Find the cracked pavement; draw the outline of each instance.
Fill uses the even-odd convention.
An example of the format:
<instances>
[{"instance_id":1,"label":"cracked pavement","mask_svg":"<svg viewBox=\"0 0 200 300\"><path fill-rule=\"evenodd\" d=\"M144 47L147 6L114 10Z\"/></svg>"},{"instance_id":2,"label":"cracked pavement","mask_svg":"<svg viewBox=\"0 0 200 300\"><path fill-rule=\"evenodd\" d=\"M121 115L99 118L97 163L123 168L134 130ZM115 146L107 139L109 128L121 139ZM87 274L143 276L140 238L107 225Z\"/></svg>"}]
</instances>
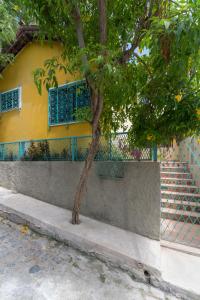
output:
<instances>
[{"instance_id":1,"label":"cracked pavement","mask_svg":"<svg viewBox=\"0 0 200 300\"><path fill-rule=\"evenodd\" d=\"M134 281L129 274L105 264L95 258L87 256L80 252L69 247L64 244L40 235L31 231L27 226L17 225L3 218L0 218L0 299L5 300L105 300L111 300L115 299L124 300L175 300L176 298L148 285Z\"/></svg>"}]
</instances>

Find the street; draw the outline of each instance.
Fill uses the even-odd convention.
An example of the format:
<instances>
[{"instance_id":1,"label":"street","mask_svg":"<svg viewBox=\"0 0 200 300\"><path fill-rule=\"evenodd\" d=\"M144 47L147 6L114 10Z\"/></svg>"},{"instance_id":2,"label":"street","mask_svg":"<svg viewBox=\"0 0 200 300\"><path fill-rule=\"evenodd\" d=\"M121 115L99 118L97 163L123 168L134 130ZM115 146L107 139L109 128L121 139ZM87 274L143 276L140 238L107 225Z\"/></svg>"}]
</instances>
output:
<instances>
[{"instance_id":1,"label":"street","mask_svg":"<svg viewBox=\"0 0 200 300\"><path fill-rule=\"evenodd\" d=\"M155 299L172 300L177 298L167 295L159 290L147 285L134 281L131 276L120 270L115 269L96 259L97 258L89 257L63 244L39 235L33 232L26 226L17 225L0 217L0 300L71 300L88 299L86 300L120 299L124 300L128 299L137 300L157 300Z\"/></svg>"}]
</instances>

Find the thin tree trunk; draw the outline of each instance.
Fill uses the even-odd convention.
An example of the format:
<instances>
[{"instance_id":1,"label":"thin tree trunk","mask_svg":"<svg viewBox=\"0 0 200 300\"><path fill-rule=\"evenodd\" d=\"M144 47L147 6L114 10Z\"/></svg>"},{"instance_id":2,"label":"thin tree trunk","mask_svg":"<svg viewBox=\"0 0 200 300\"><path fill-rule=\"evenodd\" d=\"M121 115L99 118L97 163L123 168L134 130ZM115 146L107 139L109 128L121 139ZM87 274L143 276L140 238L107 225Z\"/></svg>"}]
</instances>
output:
<instances>
[{"instance_id":1,"label":"thin tree trunk","mask_svg":"<svg viewBox=\"0 0 200 300\"><path fill-rule=\"evenodd\" d=\"M72 213L72 224L78 224L80 223L79 214L80 210L81 200L83 197L84 192L87 184L89 172L91 168L92 164L98 149L100 138L100 130L98 129L95 135L93 135L91 144L90 146L88 155L83 169L81 175L76 191L74 202L74 205Z\"/></svg>"},{"instance_id":2,"label":"thin tree trunk","mask_svg":"<svg viewBox=\"0 0 200 300\"><path fill-rule=\"evenodd\" d=\"M103 96L100 91L101 90L96 90L95 86L88 75L86 73L86 79L88 83L91 90L92 96L92 103L91 105L93 117L92 122L92 141L89 148L89 152L82 171L79 182L77 187L74 201L74 205L72 213L72 224L80 224L79 215L81 202L87 183L90 169L91 169L93 161L98 150L100 138L100 119L103 108ZM99 20L100 38L101 45L105 45L107 36L106 8L106 0L98 0L99 8L99 12L100 16ZM81 49L85 49L85 44L83 32L83 28L79 8L75 7L73 12L77 35L79 45ZM86 55L83 55L82 60L83 64L86 68L88 63Z\"/></svg>"},{"instance_id":3,"label":"thin tree trunk","mask_svg":"<svg viewBox=\"0 0 200 300\"><path fill-rule=\"evenodd\" d=\"M93 161L98 150L99 146L101 132L99 123L101 114L103 107L103 96L102 96L99 91L98 95L94 94L93 98L98 98L92 100L97 103L96 111L92 114L94 115L92 123L92 140L89 148L89 152L83 168L79 182L77 187L75 196L74 201L74 205L72 213L72 224L78 224L80 223L79 216L81 201L83 197L84 191L85 191L89 175L90 170L92 166Z\"/></svg>"}]
</instances>

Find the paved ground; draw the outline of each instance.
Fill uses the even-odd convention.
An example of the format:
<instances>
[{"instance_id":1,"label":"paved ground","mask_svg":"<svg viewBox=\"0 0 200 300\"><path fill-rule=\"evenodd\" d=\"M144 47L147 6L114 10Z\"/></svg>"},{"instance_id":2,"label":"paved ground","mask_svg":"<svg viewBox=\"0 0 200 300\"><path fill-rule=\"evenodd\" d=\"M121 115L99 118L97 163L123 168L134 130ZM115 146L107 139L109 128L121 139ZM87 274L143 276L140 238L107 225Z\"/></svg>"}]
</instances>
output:
<instances>
[{"instance_id":1,"label":"paved ground","mask_svg":"<svg viewBox=\"0 0 200 300\"><path fill-rule=\"evenodd\" d=\"M136 282L127 274L121 271L112 268L94 258L88 257L81 253L64 245L32 232L26 227L17 225L1 218L0 219L0 299L5 300L74 300L94 300L115 299L124 300L128 299L137 300L156 300L161 299L167 300L177 299L160 291L150 286Z\"/></svg>"}]
</instances>

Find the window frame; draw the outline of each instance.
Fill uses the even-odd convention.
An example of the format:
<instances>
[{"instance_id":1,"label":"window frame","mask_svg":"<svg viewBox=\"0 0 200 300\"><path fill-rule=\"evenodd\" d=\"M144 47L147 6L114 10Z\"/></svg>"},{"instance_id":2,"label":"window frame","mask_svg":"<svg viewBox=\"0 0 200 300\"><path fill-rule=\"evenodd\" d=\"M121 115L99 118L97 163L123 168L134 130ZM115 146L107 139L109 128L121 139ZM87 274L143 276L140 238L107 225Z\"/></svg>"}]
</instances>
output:
<instances>
[{"instance_id":1,"label":"window frame","mask_svg":"<svg viewBox=\"0 0 200 300\"><path fill-rule=\"evenodd\" d=\"M87 121L78 120L65 122L55 123L51 123L50 120L51 119L50 110L51 103L50 102L50 91L52 90L56 90L63 87L69 87L75 85L73 84L77 84L86 83L86 80L84 79L80 80L78 80L63 84L56 86L58 87L53 87L49 88L48 93L48 127L60 126L65 125L75 124L82 123L83 123Z\"/></svg>"},{"instance_id":2,"label":"window frame","mask_svg":"<svg viewBox=\"0 0 200 300\"><path fill-rule=\"evenodd\" d=\"M11 89L8 90L3 92L0 92L0 113L4 113L16 110L21 110L22 106L22 88L23 87L19 86L18 87ZM18 94L19 96L18 101L18 105L17 107L13 107L9 109L3 110L2 112L2 108L1 97L4 93L5 94L15 91L18 90Z\"/></svg>"}]
</instances>

